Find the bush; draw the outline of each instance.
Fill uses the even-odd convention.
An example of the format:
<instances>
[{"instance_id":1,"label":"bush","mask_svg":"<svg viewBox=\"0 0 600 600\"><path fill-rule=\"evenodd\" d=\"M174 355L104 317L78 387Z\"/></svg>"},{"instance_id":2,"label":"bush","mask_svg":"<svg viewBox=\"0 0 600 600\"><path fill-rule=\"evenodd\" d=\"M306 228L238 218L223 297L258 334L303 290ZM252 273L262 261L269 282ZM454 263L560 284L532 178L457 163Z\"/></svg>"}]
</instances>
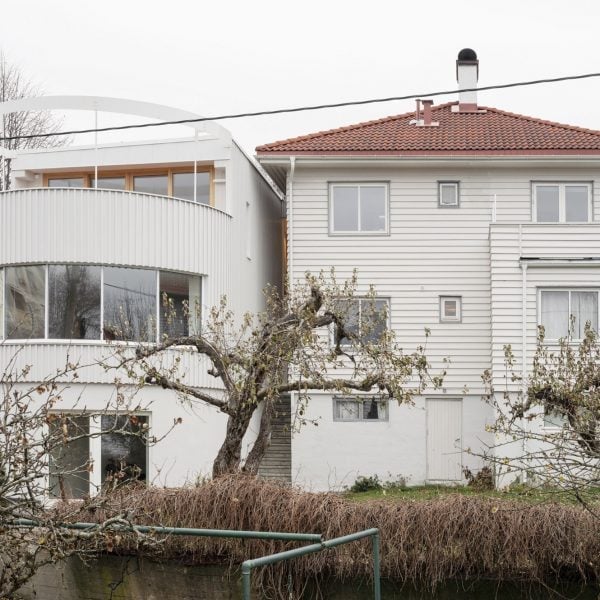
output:
<instances>
[{"instance_id":1,"label":"bush","mask_svg":"<svg viewBox=\"0 0 600 600\"><path fill-rule=\"evenodd\" d=\"M361 476L357 477L354 483L350 488L350 492L356 493L372 491L379 491L383 489L383 486L377 474L373 476Z\"/></svg>"}]
</instances>

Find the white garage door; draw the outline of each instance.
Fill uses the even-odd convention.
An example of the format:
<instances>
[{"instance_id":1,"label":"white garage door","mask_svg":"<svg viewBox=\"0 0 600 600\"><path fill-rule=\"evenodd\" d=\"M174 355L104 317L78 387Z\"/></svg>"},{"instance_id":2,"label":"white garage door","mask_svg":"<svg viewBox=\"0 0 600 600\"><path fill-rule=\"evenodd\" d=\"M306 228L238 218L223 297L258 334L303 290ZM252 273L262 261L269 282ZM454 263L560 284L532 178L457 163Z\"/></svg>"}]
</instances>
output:
<instances>
[{"instance_id":1,"label":"white garage door","mask_svg":"<svg viewBox=\"0 0 600 600\"><path fill-rule=\"evenodd\" d=\"M426 399L427 425L427 480L432 481L458 481L462 479L462 399L447 399Z\"/></svg>"}]
</instances>

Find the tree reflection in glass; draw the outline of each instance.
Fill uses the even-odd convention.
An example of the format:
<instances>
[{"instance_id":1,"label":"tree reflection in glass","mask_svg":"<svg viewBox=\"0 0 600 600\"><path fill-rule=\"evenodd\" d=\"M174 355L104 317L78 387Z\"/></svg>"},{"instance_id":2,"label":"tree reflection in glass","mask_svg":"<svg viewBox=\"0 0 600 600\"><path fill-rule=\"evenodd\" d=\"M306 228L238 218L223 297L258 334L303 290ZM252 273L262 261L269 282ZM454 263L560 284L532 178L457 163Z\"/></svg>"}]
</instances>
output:
<instances>
[{"instance_id":1,"label":"tree reflection in glass","mask_svg":"<svg viewBox=\"0 0 600 600\"><path fill-rule=\"evenodd\" d=\"M114 340L156 342L156 310L157 292L156 271L115 267L104 267L104 309L103 340Z\"/></svg>"},{"instance_id":2,"label":"tree reflection in glass","mask_svg":"<svg viewBox=\"0 0 600 600\"><path fill-rule=\"evenodd\" d=\"M50 265L48 273L49 331L49 337L53 339L100 339L101 283L101 267L77 265Z\"/></svg>"},{"instance_id":3,"label":"tree reflection in glass","mask_svg":"<svg viewBox=\"0 0 600 600\"><path fill-rule=\"evenodd\" d=\"M170 272L160 272L160 286L159 291L160 305L160 332L161 338L175 338L198 334L200 327L201 284L200 277Z\"/></svg>"},{"instance_id":4,"label":"tree reflection in glass","mask_svg":"<svg viewBox=\"0 0 600 600\"><path fill-rule=\"evenodd\" d=\"M5 270L5 335L7 339L33 339L45 337L45 267L40 265L9 267Z\"/></svg>"}]
</instances>

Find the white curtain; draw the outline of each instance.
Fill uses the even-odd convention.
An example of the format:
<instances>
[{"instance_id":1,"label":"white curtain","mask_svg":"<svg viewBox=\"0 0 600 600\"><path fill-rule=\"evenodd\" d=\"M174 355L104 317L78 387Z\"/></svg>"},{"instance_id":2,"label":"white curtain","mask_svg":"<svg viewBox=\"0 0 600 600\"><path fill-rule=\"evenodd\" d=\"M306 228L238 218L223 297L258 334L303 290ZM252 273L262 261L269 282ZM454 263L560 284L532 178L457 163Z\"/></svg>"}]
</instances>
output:
<instances>
[{"instance_id":1,"label":"white curtain","mask_svg":"<svg viewBox=\"0 0 600 600\"><path fill-rule=\"evenodd\" d=\"M549 340L559 339L568 335L569 323L569 310L568 306L569 300L569 291L544 291L542 294L541 324L545 327L545 337Z\"/></svg>"},{"instance_id":2,"label":"white curtain","mask_svg":"<svg viewBox=\"0 0 600 600\"><path fill-rule=\"evenodd\" d=\"M585 324L589 321L593 329L597 331L598 323L598 297L597 292L571 292L571 314L574 316L573 335L574 339L581 339L584 335Z\"/></svg>"}]
</instances>

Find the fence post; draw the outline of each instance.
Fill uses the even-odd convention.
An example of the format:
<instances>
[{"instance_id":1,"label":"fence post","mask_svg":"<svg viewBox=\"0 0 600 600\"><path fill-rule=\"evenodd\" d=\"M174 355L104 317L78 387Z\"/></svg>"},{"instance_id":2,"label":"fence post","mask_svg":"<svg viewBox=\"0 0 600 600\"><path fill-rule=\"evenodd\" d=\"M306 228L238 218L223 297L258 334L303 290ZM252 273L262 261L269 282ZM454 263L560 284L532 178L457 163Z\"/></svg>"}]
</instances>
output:
<instances>
[{"instance_id":1,"label":"fence post","mask_svg":"<svg viewBox=\"0 0 600 600\"><path fill-rule=\"evenodd\" d=\"M372 537L373 563L373 567L374 573L373 577L374 593L374 600L381 600L380 566L380 535L378 530Z\"/></svg>"},{"instance_id":2,"label":"fence post","mask_svg":"<svg viewBox=\"0 0 600 600\"><path fill-rule=\"evenodd\" d=\"M243 600L250 600L251 596L251 567L250 567L244 563L242 566L242 572Z\"/></svg>"}]
</instances>

